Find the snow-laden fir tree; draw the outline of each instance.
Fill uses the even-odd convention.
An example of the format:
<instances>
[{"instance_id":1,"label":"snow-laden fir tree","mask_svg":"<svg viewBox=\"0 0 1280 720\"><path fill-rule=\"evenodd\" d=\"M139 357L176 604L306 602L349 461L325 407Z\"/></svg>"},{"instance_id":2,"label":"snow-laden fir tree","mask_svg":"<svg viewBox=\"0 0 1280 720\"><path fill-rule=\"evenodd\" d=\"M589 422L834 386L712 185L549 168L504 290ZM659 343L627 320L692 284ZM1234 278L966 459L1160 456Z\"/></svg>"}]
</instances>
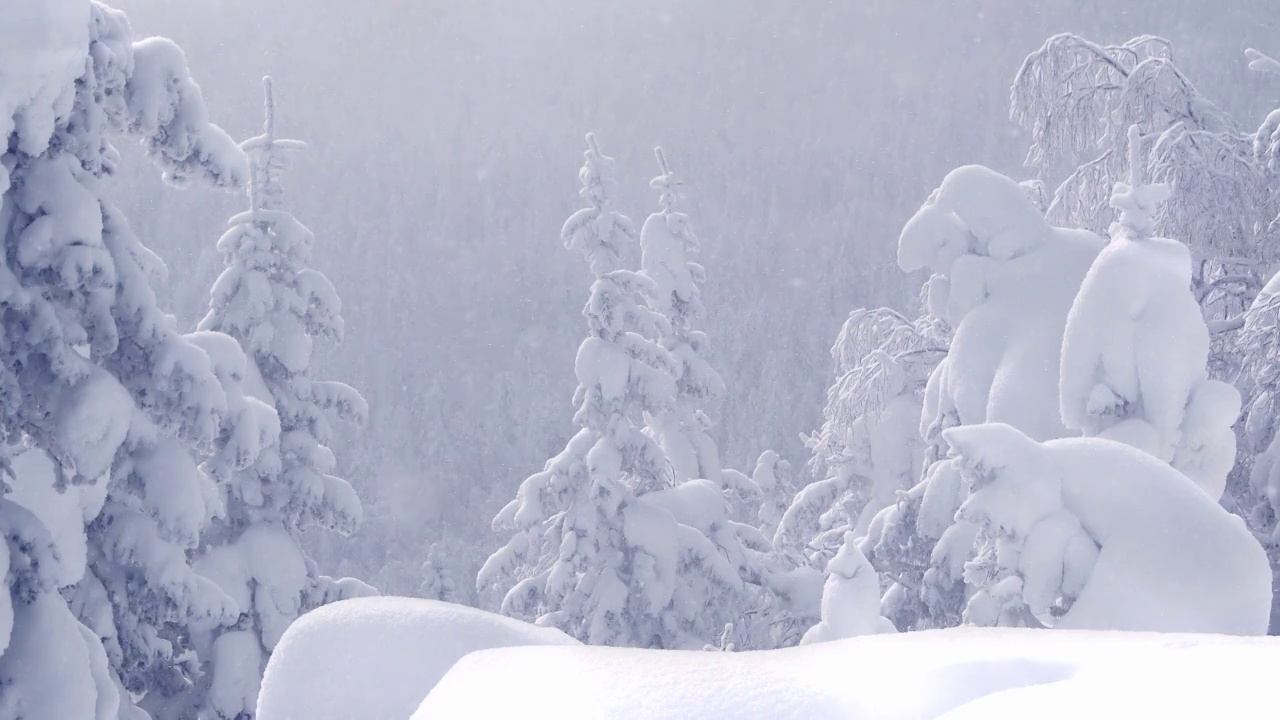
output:
<instances>
[{"instance_id":1,"label":"snow-laden fir tree","mask_svg":"<svg viewBox=\"0 0 1280 720\"><path fill-rule=\"evenodd\" d=\"M1127 129L1136 124L1142 132L1140 156L1147 178L1171 185L1172 197L1153 217L1155 233L1186 240L1191 252L1196 297L1215 330L1232 329L1280 255L1280 228L1272 222L1280 212L1280 197L1273 191L1278 169L1268 158L1280 117L1273 112L1255 132L1249 132L1201 93L1175 64L1172 45L1162 37L1142 36L1116 46L1103 46L1071 34L1054 35L1025 60L1012 83L1011 117L1033 134L1027 162L1054 194L1047 215L1052 223L1104 233L1112 219L1109 199L1115 183L1123 181L1128 170ZM1216 372L1229 375L1235 358L1215 356ZM1265 56L1252 50L1255 69L1266 70ZM1230 355L1224 346L1214 354Z\"/></svg>"},{"instance_id":2,"label":"snow-laden fir tree","mask_svg":"<svg viewBox=\"0 0 1280 720\"><path fill-rule=\"evenodd\" d=\"M196 566L235 599L240 614L225 623L211 623L198 633L205 680L186 700L188 706L215 718L252 718L264 663L287 626L302 613L336 599L374 593L373 589L353 579L335 580L321 574L302 549L301 532L313 526L349 535L362 519L361 504L349 482L335 475L333 418L362 424L368 409L359 393L344 383L313 379L311 367L315 340L342 341L341 303L330 280L310 266L315 236L285 208L282 179L288 153L305 147L301 142L277 137L271 81L265 78L266 132L241 144L251 161L250 209L230 219L230 228L217 243L228 264L212 289L209 312L199 325L202 332L220 332L238 341L248 362L226 357L227 372L239 383L241 394L274 408L278 420L279 442L253 462L221 463L215 466L228 513L205 536L206 547ZM244 426L229 426L224 433L245 432ZM177 707L175 715L191 711Z\"/></svg>"},{"instance_id":3,"label":"snow-laden fir tree","mask_svg":"<svg viewBox=\"0 0 1280 720\"><path fill-rule=\"evenodd\" d=\"M1088 231L1051 227L1019 183L978 165L953 170L904 228L898 242L898 262L904 271L928 269L938 276L929 283L927 308L954 330L946 357L933 369L925 389L919 429L925 444L922 481L874 517L859 548L889 583L881 610L902 631L959 624L969 595L966 564L974 557L977 545L990 546L975 524L955 517L968 492L955 459L949 457L944 431L956 426L1002 421L1039 440L1071 435L1058 412L1058 367L1067 315L1080 284L1104 241Z\"/></svg>"},{"instance_id":4,"label":"snow-laden fir tree","mask_svg":"<svg viewBox=\"0 0 1280 720\"><path fill-rule=\"evenodd\" d=\"M1072 305L1064 335L1060 379L1060 400L1063 419L1067 426L1088 436L1100 436L1129 444L1171 464L1206 490L1216 501L1222 497L1235 458L1236 440L1232 427L1240 412L1240 395L1232 385L1208 379L1209 333L1192 289L1192 262L1187 246L1176 240L1151 236L1160 204L1169 200L1172 191L1166 183L1146 184L1140 152L1141 133L1136 124L1129 129L1131 171L1127 182L1118 182L1110 199L1120 218L1111 227L1111 240L1094 261Z\"/></svg>"},{"instance_id":5,"label":"snow-laden fir tree","mask_svg":"<svg viewBox=\"0 0 1280 720\"><path fill-rule=\"evenodd\" d=\"M191 79L181 49L166 39L134 41L125 15L96 2L53 0L4 9L0 32L0 204L0 232L6 259L0 271L0 458L8 474L0 483L0 675L0 717L141 718L133 694L162 695L195 679L189 626L233 617L238 607L218 586L194 573L187 559L209 519L223 513L215 488L195 460L229 446L219 435L230 406L206 352L174 331L173 320L158 308L152 286L167 270L134 235L123 217L104 197L119 157L108 139L113 132L142 140L151 159L178 185L192 179L230 189L248 179L244 156L222 131L210 124L199 88Z\"/></svg>"},{"instance_id":6,"label":"snow-laden fir tree","mask_svg":"<svg viewBox=\"0 0 1280 720\"><path fill-rule=\"evenodd\" d=\"M581 252L596 277L584 313L591 333L580 347L574 368L580 384L574 394L578 430L562 452L522 483L516 496L494 520L495 531L515 531L510 540L490 557L477 576L477 587L508 586L502 612L553 626L591 644L701 648L721 634L725 620L708 609L737 609L744 588L740 573L746 554L729 522L721 488L705 479L674 486L673 470L660 445L641 430L642 414L662 417L675 410L679 364L654 338L671 333L667 319L641 303L657 289L645 275L617 268L627 244L637 240L633 223L612 207L614 161L601 154L593 136L588 135L579 192L589 205L568 218L561 235L567 248Z\"/></svg>"},{"instance_id":7,"label":"snow-laden fir tree","mask_svg":"<svg viewBox=\"0 0 1280 720\"><path fill-rule=\"evenodd\" d=\"M427 558L421 566L422 580L419 587L419 596L424 598L449 602L459 602L459 595L440 545L433 543L428 550Z\"/></svg>"},{"instance_id":8,"label":"snow-laden fir tree","mask_svg":"<svg viewBox=\"0 0 1280 720\"><path fill-rule=\"evenodd\" d=\"M649 185L658 192L661 211L650 215L643 225L640 235L642 275L652 284L647 298L649 307L666 319L659 341L677 363L675 404L669 412L647 416L649 428L671 463L676 483L701 477L721 484L721 467L718 449L708 433L711 422L704 409L725 393L725 383L706 358L707 336L694 326L706 315L698 284L705 281L705 268L693 260L700 248L687 215L676 210L678 188L683 184L672 172L662 149L656 147L655 152L661 172Z\"/></svg>"}]
</instances>

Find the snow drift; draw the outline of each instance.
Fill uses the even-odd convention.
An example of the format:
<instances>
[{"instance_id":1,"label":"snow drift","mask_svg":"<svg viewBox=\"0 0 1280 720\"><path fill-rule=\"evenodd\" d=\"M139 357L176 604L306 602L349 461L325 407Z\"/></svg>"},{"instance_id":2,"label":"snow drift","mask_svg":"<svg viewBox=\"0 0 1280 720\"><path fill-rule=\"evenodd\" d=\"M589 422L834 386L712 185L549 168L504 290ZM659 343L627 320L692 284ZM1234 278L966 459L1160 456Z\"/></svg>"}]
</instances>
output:
<instances>
[{"instance_id":1,"label":"snow drift","mask_svg":"<svg viewBox=\"0 0 1280 720\"><path fill-rule=\"evenodd\" d=\"M379 597L349 600L331 604L304 615L288 628L267 664L258 704L258 720L405 720L439 679L458 659L475 650L524 645L577 645L576 641L554 629L537 627L520 621L453 604L408 598Z\"/></svg>"},{"instance_id":2,"label":"snow drift","mask_svg":"<svg viewBox=\"0 0 1280 720\"><path fill-rule=\"evenodd\" d=\"M425 699L411 720L446 720L478 717L642 719L651 718L773 718L777 719L876 718L880 720L979 717L1114 717L1118 708L1133 710L1133 716L1208 717L1248 716L1272 704L1270 674L1280 658L1280 639L962 628L897 635L877 635L774 651L725 653L574 647L516 648L476 652L462 659ZM1065 701L1073 710L1065 716L1060 710Z\"/></svg>"}]
</instances>

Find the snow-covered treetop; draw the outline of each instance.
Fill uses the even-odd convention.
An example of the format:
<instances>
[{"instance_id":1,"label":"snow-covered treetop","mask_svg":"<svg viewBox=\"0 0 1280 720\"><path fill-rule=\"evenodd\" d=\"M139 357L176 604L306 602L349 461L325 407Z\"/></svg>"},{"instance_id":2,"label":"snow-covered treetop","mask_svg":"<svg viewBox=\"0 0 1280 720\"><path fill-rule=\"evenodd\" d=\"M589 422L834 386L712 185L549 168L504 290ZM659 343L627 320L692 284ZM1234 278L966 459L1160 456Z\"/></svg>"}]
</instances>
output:
<instances>
[{"instance_id":1,"label":"snow-covered treetop","mask_svg":"<svg viewBox=\"0 0 1280 720\"><path fill-rule=\"evenodd\" d=\"M676 190L682 183L671 170L661 147L654 149L662 173L651 181L651 187L658 191L661 212L649 215L641 230L642 269L640 274L651 282L653 286L645 290L649 307L670 322L670 331L662 335L663 346L674 355L683 368L677 375L681 397L700 399L719 396L724 393L724 381L705 359L707 340L704 332L692 328L705 314L699 284L705 281L705 269L693 259L701 248L686 214L675 211Z\"/></svg>"},{"instance_id":2,"label":"snow-covered treetop","mask_svg":"<svg viewBox=\"0 0 1280 720\"><path fill-rule=\"evenodd\" d=\"M584 163L579 172L579 178L583 186L579 193L590 205L572 214L562 227L561 236L566 248L579 250L587 260L594 274L599 277L617 268L625 243L636 241L636 230L631 221L611 207L615 184L614 173L615 163L613 158L603 155L593 133L588 133L586 137L588 148L584 155Z\"/></svg>"},{"instance_id":3,"label":"snow-covered treetop","mask_svg":"<svg viewBox=\"0 0 1280 720\"><path fill-rule=\"evenodd\" d=\"M669 214L675 211L675 205L678 199L677 188L684 183L677 178L671 170L664 152L661 147L655 147L654 151L662 173L650 182L650 187L659 191L659 203L664 214Z\"/></svg>"},{"instance_id":4,"label":"snow-covered treetop","mask_svg":"<svg viewBox=\"0 0 1280 720\"><path fill-rule=\"evenodd\" d=\"M251 210L231 217L227 233L220 239L217 247L230 257L238 258L246 267L272 276L276 282L291 285L294 295L277 300L286 315L298 316L302 323L299 327L290 322L273 323L262 314L262 298L246 301L236 313L220 296L232 292L254 293L253 288L241 284L241 270L230 266L215 284L213 308L200 327L209 330L214 324L240 340L248 352L271 355L291 372L299 372L308 364L311 349L310 336L341 341L344 331L340 300L331 282L324 275L309 267L314 240L312 232L283 208L284 191L283 174L287 167L286 152L306 148L304 142L276 137L273 84L270 77L263 78L265 116L264 133L242 143L244 151L253 162L250 188Z\"/></svg>"},{"instance_id":5,"label":"snow-covered treetop","mask_svg":"<svg viewBox=\"0 0 1280 720\"><path fill-rule=\"evenodd\" d=\"M263 134L249 139L241 144L242 149L254 160L252 164L253 174L250 183L251 210L255 213L261 211L278 211L284 208L283 187L283 175L287 167L286 151L306 149L306 144L302 141L278 138L276 134L275 123L275 103L272 77L263 77L265 121Z\"/></svg>"},{"instance_id":6,"label":"snow-covered treetop","mask_svg":"<svg viewBox=\"0 0 1280 720\"><path fill-rule=\"evenodd\" d=\"M677 188L683 184L671 170L663 150L659 147L654 150L662 173L651 181L650 186L659 192L660 212L647 219L641 232L642 260L642 272L655 283L651 306L670 320L676 333L684 336L693 322L702 317L705 312L697 285L705 280L705 268L690 259L700 251L699 242L691 227L687 216L674 210L678 198Z\"/></svg>"},{"instance_id":7,"label":"snow-covered treetop","mask_svg":"<svg viewBox=\"0 0 1280 720\"><path fill-rule=\"evenodd\" d=\"M934 422L971 424L997 420L1010 423L1037 438L1057 437L1067 432L1057 411L1059 360L1063 328L1080 283L1103 245L1103 238L1085 230L1058 228L1049 224L1017 182L983 166L964 166L951 171L901 231L898 248L899 266L909 272L927 268L939 276L930 280L928 307L954 329L947 358L934 370L926 390L920 432L930 439Z\"/></svg>"},{"instance_id":8,"label":"snow-covered treetop","mask_svg":"<svg viewBox=\"0 0 1280 720\"><path fill-rule=\"evenodd\" d=\"M1141 157L1141 132L1137 125L1131 125L1128 131L1129 153L1129 183L1117 182L1113 190L1110 201L1111 206L1119 212L1119 220L1111 226L1112 237L1122 235L1135 241L1150 237L1154 227L1154 219L1160 204L1169 199L1172 191L1167 183L1145 184L1143 174L1144 164Z\"/></svg>"}]
</instances>

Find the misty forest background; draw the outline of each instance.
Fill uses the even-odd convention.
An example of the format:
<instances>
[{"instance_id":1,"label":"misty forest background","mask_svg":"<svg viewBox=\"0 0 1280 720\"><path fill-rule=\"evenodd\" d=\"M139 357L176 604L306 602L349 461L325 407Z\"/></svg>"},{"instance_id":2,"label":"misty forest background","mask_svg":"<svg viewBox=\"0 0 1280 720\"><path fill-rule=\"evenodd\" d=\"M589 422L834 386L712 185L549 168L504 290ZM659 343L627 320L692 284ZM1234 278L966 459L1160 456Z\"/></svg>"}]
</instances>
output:
<instances>
[{"instance_id":1,"label":"misty forest background","mask_svg":"<svg viewBox=\"0 0 1280 720\"><path fill-rule=\"evenodd\" d=\"M317 234L316 266L338 287L347 324L345 343L317 352L318 375L346 379L366 396L372 412L366 428L342 437L334 451L365 504L365 525L351 539L311 532L311 552L325 571L364 578L389 594L416 594L429 546L439 543L464 594L485 557L503 541L488 526L524 478L561 449L572 430L573 359L582 335L581 307L592 277L559 243L560 224L576 208L583 133L594 129L618 163L618 210L637 218L657 209L647 180L656 173L651 148L660 142L677 161L702 245L710 358L730 389L712 417L725 465L750 471L761 450L776 449L801 473L808 454L798 436L817 427L833 369L828 348L850 310L865 306L915 307L921 281L896 269L895 240L904 222L952 167L978 162L1016 178L1030 177L1021 164L1030 140L1008 118L1010 80L1023 58L1056 32L1074 32L1104 44L1153 33L1173 41L1179 69L1235 118L1259 118L1276 105L1274 82L1245 70L1243 47L1275 47L1280 19L1274 0L1084 0L1040 4L1013 0L802 2L747 0L679 2L377 0L377 11L343 0L116 0L140 36L164 34L182 45L218 123L237 139L257 134L262 124L261 75L276 78L282 131L310 143L290 174L290 206ZM241 195L169 189L127 142L115 199L141 238L175 269L159 300L190 328L208 310L208 289L224 265L215 245L227 218L243 208Z\"/></svg>"}]
</instances>

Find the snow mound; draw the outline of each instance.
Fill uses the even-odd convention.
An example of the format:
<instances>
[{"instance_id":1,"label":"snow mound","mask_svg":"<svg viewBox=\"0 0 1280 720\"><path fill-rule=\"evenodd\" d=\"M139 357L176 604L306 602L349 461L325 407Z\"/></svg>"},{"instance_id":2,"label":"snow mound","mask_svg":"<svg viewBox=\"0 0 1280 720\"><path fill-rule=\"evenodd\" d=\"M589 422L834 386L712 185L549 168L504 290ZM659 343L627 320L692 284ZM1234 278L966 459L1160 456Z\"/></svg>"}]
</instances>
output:
<instances>
[{"instance_id":1,"label":"snow mound","mask_svg":"<svg viewBox=\"0 0 1280 720\"><path fill-rule=\"evenodd\" d=\"M523 622L450 603L406 598L380 597L342 601L322 607L299 618L285 631L266 668L256 712L260 720L404 720L457 660L473 650L525 645L577 645L576 641L554 629L537 627Z\"/></svg>"},{"instance_id":2,"label":"snow mound","mask_svg":"<svg viewBox=\"0 0 1280 720\"><path fill-rule=\"evenodd\" d=\"M1117 707L1142 707L1131 716L1152 717L1151 702L1175 717L1247 716L1273 703L1267 674L1280 660L1280 639L1011 629L959 628L897 635L878 635L773 651L734 653L664 651L587 647L526 647L476 652L462 659L425 699L411 720L490 717L551 718L774 718L778 719L875 718L879 720L986 717L1113 717Z\"/></svg>"},{"instance_id":3,"label":"snow mound","mask_svg":"<svg viewBox=\"0 0 1280 720\"><path fill-rule=\"evenodd\" d=\"M1186 476L1148 454L1119 442L1101 438L1070 438L1038 443L1007 424L986 424L943 431L974 491L960 509L959 516L984 527L1005 545L999 555L1002 568L1025 585L1022 591L1033 613L1044 614L1048 602L1060 595L1079 597L1054 627L1067 629L1221 633L1236 635L1260 635L1266 632L1271 604L1271 576L1266 553L1240 518L1229 513Z\"/></svg>"}]
</instances>

